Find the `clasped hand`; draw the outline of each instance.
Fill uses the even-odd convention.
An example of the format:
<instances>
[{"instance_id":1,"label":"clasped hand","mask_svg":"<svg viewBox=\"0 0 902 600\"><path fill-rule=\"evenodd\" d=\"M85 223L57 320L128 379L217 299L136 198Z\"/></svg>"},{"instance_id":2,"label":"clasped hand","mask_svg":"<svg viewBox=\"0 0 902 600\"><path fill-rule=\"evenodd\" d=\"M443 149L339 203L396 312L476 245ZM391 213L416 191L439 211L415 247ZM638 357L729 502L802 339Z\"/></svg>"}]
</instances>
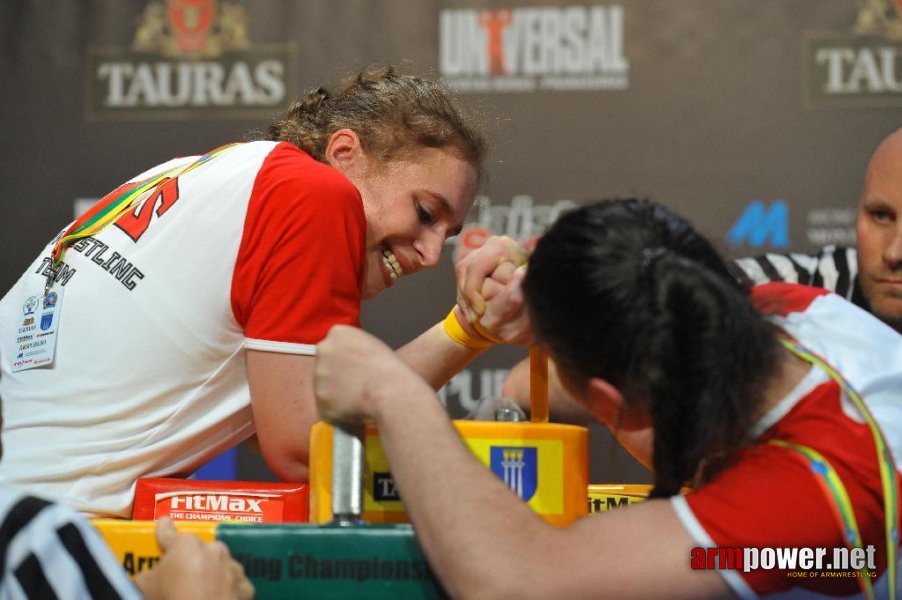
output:
<instances>
[{"instance_id":1,"label":"clasped hand","mask_svg":"<svg viewBox=\"0 0 902 600\"><path fill-rule=\"evenodd\" d=\"M432 388L388 346L375 337L355 327L336 325L318 346L314 371L314 390L320 417L331 423L348 424L376 420L383 401L434 394ZM455 268L458 286L457 302L472 324L476 323L492 336L511 344L529 344L532 340L532 333L521 289L527 258L527 251L508 236L492 236L484 246L470 253Z\"/></svg>"},{"instance_id":2,"label":"clasped hand","mask_svg":"<svg viewBox=\"0 0 902 600\"><path fill-rule=\"evenodd\" d=\"M525 248L508 236L491 236L483 246L473 251L458 262L455 268L458 287L457 301L470 323L478 324L493 336L509 344L527 345L533 342L532 331L522 292L521 285L526 273L528 254Z\"/></svg>"}]
</instances>

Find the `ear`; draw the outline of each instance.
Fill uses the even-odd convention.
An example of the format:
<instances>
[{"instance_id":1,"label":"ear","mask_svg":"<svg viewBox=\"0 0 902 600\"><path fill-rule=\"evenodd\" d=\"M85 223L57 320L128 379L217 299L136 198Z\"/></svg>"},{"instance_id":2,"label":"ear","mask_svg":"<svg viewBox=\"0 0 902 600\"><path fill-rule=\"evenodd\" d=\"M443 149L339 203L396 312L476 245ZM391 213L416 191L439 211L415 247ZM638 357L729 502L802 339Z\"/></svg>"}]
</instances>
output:
<instances>
[{"instance_id":1,"label":"ear","mask_svg":"<svg viewBox=\"0 0 902 600\"><path fill-rule=\"evenodd\" d=\"M363 155L363 148L358 134L351 129L343 128L332 133L327 144L324 154L324 158L329 165L346 174L358 167Z\"/></svg>"},{"instance_id":2,"label":"ear","mask_svg":"<svg viewBox=\"0 0 902 600\"><path fill-rule=\"evenodd\" d=\"M586 388L585 397L588 407L595 417L611 428L619 426L620 417L625 404L624 397L618 389L604 379L593 377L588 380Z\"/></svg>"},{"instance_id":3,"label":"ear","mask_svg":"<svg viewBox=\"0 0 902 600\"><path fill-rule=\"evenodd\" d=\"M650 413L644 405L635 403L627 403L620 390L605 380L597 378L591 378L587 387L587 398L590 403L589 407L593 414L613 431L634 431L652 427L653 423Z\"/></svg>"}]
</instances>

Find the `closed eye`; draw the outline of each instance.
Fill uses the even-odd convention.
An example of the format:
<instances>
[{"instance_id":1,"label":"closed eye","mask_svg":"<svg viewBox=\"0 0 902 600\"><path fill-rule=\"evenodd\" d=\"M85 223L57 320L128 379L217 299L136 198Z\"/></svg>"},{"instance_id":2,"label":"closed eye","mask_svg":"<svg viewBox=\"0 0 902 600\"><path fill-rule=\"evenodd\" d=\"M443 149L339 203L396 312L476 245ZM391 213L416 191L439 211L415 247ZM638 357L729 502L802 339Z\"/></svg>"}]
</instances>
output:
<instances>
[{"instance_id":1,"label":"closed eye","mask_svg":"<svg viewBox=\"0 0 902 600\"><path fill-rule=\"evenodd\" d=\"M447 221L448 228L445 234L445 239L458 235L462 230L462 225L456 216L451 204L445 196L439 193L429 189L422 190L430 198L434 199L437 204L433 207L431 201L425 203L418 199L414 199L419 219L422 224L431 227L436 226L440 221L444 222Z\"/></svg>"},{"instance_id":2,"label":"closed eye","mask_svg":"<svg viewBox=\"0 0 902 600\"><path fill-rule=\"evenodd\" d=\"M436 221L434 217L430 211L422 204L418 201L415 202L418 218L421 224L428 226L432 226Z\"/></svg>"}]
</instances>

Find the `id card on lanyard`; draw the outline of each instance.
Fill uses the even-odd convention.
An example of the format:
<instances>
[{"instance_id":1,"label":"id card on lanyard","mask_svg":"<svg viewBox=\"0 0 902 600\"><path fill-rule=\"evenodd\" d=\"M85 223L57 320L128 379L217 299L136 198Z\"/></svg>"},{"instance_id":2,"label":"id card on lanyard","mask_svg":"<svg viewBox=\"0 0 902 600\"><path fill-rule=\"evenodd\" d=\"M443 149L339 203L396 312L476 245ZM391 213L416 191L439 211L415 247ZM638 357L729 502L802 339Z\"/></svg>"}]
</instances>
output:
<instances>
[{"instance_id":1,"label":"id card on lanyard","mask_svg":"<svg viewBox=\"0 0 902 600\"><path fill-rule=\"evenodd\" d=\"M61 310L65 286L57 286L52 289L48 287L43 290L36 289L26 293L21 304L21 311L17 317L15 354L12 361L11 371L16 372L48 365L53 362L60 322Z\"/></svg>"},{"instance_id":2,"label":"id card on lanyard","mask_svg":"<svg viewBox=\"0 0 902 600\"><path fill-rule=\"evenodd\" d=\"M112 194L95 205L67 228L53 247L50 258L51 272L43 289L28 290L22 299L21 316L16 317L16 348L11 368L11 372L52 365L60 324L64 285L54 286L54 277L63 264L66 249L76 241L99 233L142 200L147 198L167 182L192 170L221 154L239 145L229 144L211 151L190 164L170 169L125 190L119 195Z\"/></svg>"}]
</instances>

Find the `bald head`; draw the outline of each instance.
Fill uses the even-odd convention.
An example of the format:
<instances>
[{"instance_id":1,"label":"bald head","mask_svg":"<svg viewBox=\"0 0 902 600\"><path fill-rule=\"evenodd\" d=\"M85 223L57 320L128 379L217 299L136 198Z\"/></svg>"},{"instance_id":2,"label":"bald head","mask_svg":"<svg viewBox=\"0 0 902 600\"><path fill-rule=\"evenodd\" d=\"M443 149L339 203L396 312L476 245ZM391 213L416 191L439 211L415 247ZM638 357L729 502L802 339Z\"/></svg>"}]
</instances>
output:
<instances>
[{"instance_id":1,"label":"bald head","mask_svg":"<svg viewBox=\"0 0 902 600\"><path fill-rule=\"evenodd\" d=\"M902 333L902 219L902 127L883 140L872 155L866 171L858 210L857 223L859 282L873 313Z\"/></svg>"},{"instance_id":2,"label":"bald head","mask_svg":"<svg viewBox=\"0 0 902 600\"><path fill-rule=\"evenodd\" d=\"M868 190L869 185L881 187L894 181L902 181L902 172L899 161L902 157L902 126L880 142L871 157L865 176L865 190Z\"/></svg>"}]
</instances>

